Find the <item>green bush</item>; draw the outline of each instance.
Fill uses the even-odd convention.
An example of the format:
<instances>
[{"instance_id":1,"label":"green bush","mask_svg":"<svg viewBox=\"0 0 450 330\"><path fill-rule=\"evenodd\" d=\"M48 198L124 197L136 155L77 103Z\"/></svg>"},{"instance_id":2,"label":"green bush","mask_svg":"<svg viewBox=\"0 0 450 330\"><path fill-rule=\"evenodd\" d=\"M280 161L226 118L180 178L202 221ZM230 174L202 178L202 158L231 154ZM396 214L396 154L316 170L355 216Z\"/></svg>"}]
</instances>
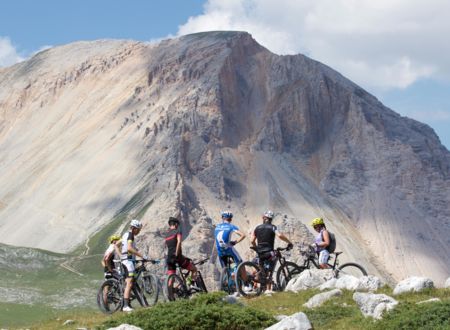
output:
<instances>
[{"instance_id":1,"label":"green bush","mask_svg":"<svg viewBox=\"0 0 450 330\"><path fill-rule=\"evenodd\" d=\"M441 330L446 329L450 329L450 301L446 301L444 302L434 302L419 304L408 302L399 304L394 310L383 315L383 319L374 324L374 329L382 329L384 330L393 329L397 330L402 329Z\"/></svg>"},{"instance_id":2,"label":"green bush","mask_svg":"<svg viewBox=\"0 0 450 330\"><path fill-rule=\"evenodd\" d=\"M262 329L268 327L276 322L268 313L238 304L230 304L223 301L224 293L217 293L199 295L190 300L183 300L167 303L159 304L151 308L139 310L127 315L120 316L119 318L105 322L103 326L107 328L117 326L123 323L131 324L145 329L177 329L181 330L194 329L203 329L207 330L214 329L240 330L241 329Z\"/></svg>"}]
</instances>

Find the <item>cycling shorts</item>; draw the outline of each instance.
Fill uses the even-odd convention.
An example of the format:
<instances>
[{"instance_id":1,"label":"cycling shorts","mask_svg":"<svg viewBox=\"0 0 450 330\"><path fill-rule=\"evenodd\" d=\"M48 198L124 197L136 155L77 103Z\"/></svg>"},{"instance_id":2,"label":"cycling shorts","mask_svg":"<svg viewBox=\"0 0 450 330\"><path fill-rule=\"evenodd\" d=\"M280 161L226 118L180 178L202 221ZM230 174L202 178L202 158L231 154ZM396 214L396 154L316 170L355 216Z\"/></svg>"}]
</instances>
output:
<instances>
[{"instance_id":1,"label":"cycling shorts","mask_svg":"<svg viewBox=\"0 0 450 330\"><path fill-rule=\"evenodd\" d=\"M135 262L134 260L130 260L126 259L128 260L122 260L122 263L124 267L125 277L129 278L133 278L135 274Z\"/></svg>"},{"instance_id":2,"label":"cycling shorts","mask_svg":"<svg viewBox=\"0 0 450 330\"><path fill-rule=\"evenodd\" d=\"M329 251L325 249L319 252L319 264L327 264L330 256Z\"/></svg>"},{"instance_id":3,"label":"cycling shorts","mask_svg":"<svg viewBox=\"0 0 450 330\"><path fill-rule=\"evenodd\" d=\"M167 261L167 273L168 275L176 273L177 263L182 268L191 271L194 267L192 260L182 255L180 257L172 256L168 257L166 261Z\"/></svg>"},{"instance_id":4,"label":"cycling shorts","mask_svg":"<svg viewBox=\"0 0 450 330\"><path fill-rule=\"evenodd\" d=\"M233 258L234 263L237 265L239 265L242 261L242 259L237 251L232 247L230 248L228 248L224 254L220 253L219 254L219 260L222 268L224 268L225 267L227 263L227 259L230 257Z\"/></svg>"}]
</instances>

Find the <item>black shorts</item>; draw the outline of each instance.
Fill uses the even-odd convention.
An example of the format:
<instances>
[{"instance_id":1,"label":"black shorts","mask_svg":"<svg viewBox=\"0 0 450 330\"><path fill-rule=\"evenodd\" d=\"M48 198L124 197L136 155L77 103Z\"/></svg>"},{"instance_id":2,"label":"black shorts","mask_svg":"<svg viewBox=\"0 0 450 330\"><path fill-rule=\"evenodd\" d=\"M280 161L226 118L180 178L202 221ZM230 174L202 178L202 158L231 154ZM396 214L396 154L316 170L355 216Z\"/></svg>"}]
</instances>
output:
<instances>
[{"instance_id":1,"label":"black shorts","mask_svg":"<svg viewBox=\"0 0 450 330\"><path fill-rule=\"evenodd\" d=\"M181 255L181 256L177 258L176 256L169 256L166 261L167 263L167 272L169 275L176 272L177 263L181 268L185 269L190 270L193 268L193 264L191 259Z\"/></svg>"}]
</instances>

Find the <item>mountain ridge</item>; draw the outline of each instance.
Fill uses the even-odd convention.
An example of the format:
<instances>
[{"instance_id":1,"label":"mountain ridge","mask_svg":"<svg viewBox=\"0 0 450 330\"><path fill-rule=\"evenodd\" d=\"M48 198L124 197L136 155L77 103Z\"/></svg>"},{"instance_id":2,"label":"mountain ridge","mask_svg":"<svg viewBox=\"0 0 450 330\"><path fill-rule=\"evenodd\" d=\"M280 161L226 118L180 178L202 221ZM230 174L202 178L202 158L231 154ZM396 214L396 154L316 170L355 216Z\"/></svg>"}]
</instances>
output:
<instances>
[{"instance_id":1,"label":"mountain ridge","mask_svg":"<svg viewBox=\"0 0 450 330\"><path fill-rule=\"evenodd\" d=\"M62 252L70 251L124 210L129 218L148 206L142 216L145 226L140 242L142 248L159 255L164 253L161 231L169 214L183 219L186 255L213 254L212 231L220 209L231 208L236 215L236 223L247 231L260 222L260 215L267 207L277 211L276 223L287 220L297 231L291 233L297 241L306 241L310 218L324 215L349 259L361 261L371 270L397 279L414 270L442 281L450 271L444 261L448 251L450 155L431 128L419 122L400 116L384 106L374 97L332 69L303 55L277 56L258 44L246 32L212 32L184 36L151 44L129 41L82 42L46 50L29 60L0 71L0 139L1 167L0 212L4 220L0 227L4 243L37 247ZM16 227L24 234L6 235ZM249 258L246 247L241 245L240 252Z\"/></svg>"}]
</instances>

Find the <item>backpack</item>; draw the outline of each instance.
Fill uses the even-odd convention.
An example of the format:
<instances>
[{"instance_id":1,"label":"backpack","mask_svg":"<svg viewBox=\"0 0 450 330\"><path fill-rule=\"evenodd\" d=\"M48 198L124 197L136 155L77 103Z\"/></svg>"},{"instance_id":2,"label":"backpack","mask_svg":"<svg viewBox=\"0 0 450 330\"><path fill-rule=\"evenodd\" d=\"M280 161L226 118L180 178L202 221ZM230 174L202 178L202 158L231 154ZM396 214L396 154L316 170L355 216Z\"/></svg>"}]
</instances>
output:
<instances>
[{"instance_id":1,"label":"backpack","mask_svg":"<svg viewBox=\"0 0 450 330\"><path fill-rule=\"evenodd\" d=\"M332 232L328 231L329 235L330 241L329 245L326 248L326 249L329 253L333 253L336 249L336 240L335 236ZM323 237L322 235L322 239L323 241Z\"/></svg>"}]
</instances>

